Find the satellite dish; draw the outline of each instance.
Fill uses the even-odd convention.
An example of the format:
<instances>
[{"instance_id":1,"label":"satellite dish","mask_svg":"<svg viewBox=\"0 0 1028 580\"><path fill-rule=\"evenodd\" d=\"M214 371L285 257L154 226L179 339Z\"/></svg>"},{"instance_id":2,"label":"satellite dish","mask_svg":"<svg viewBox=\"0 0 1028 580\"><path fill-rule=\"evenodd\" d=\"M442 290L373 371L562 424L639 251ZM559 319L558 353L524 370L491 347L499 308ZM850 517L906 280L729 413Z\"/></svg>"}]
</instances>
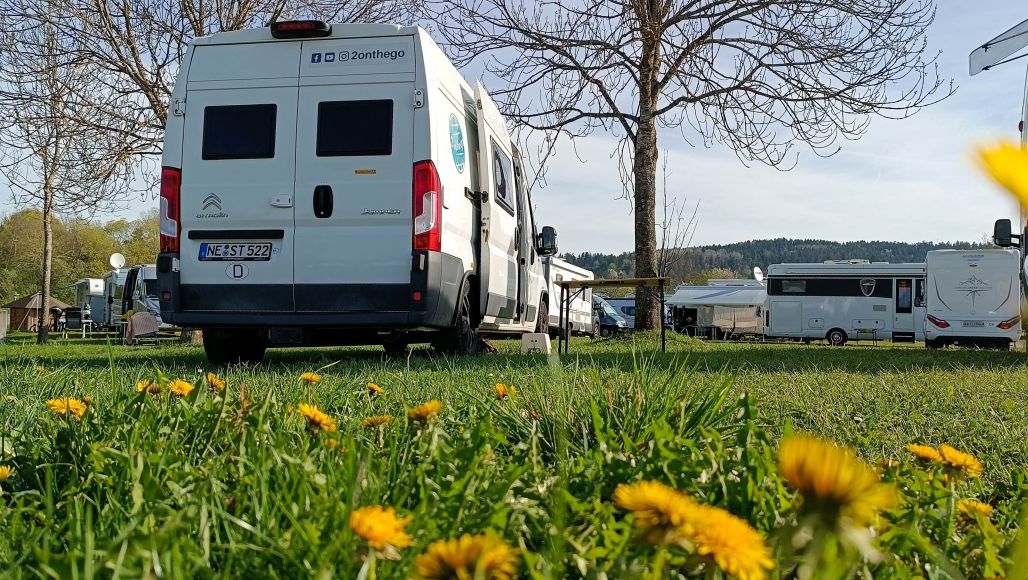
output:
<instances>
[{"instance_id":1,"label":"satellite dish","mask_svg":"<svg viewBox=\"0 0 1028 580\"><path fill-rule=\"evenodd\" d=\"M116 270L122 268L126 263L126 259L124 255L116 252L110 256L109 260L109 264Z\"/></svg>"},{"instance_id":2,"label":"satellite dish","mask_svg":"<svg viewBox=\"0 0 1028 580\"><path fill-rule=\"evenodd\" d=\"M760 267L753 267L753 278L759 282L764 282L764 274Z\"/></svg>"}]
</instances>

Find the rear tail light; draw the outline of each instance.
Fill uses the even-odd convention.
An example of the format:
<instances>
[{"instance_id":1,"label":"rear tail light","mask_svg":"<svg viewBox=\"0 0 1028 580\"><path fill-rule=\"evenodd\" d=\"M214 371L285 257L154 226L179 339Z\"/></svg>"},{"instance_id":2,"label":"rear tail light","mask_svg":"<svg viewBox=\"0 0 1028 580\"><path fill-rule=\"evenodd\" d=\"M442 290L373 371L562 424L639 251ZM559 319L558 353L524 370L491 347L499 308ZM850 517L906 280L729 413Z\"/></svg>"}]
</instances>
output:
<instances>
[{"instance_id":1,"label":"rear tail light","mask_svg":"<svg viewBox=\"0 0 1028 580\"><path fill-rule=\"evenodd\" d=\"M424 161L415 163L413 173L413 250L440 251L441 247L440 230L441 220L441 190L438 173L432 161Z\"/></svg>"},{"instance_id":2,"label":"rear tail light","mask_svg":"<svg viewBox=\"0 0 1028 580\"><path fill-rule=\"evenodd\" d=\"M927 315L927 320L937 327L943 329L947 328L951 325L946 321L938 318L931 315Z\"/></svg>"},{"instance_id":3,"label":"rear tail light","mask_svg":"<svg viewBox=\"0 0 1028 580\"><path fill-rule=\"evenodd\" d=\"M1020 323L1021 317L1018 315L1006 320L1001 322L997 324L997 327L1004 330L1010 329Z\"/></svg>"},{"instance_id":4,"label":"rear tail light","mask_svg":"<svg viewBox=\"0 0 1028 580\"><path fill-rule=\"evenodd\" d=\"M161 177L160 204L160 252L178 252L180 247L180 218L181 170L164 166Z\"/></svg>"}]
</instances>

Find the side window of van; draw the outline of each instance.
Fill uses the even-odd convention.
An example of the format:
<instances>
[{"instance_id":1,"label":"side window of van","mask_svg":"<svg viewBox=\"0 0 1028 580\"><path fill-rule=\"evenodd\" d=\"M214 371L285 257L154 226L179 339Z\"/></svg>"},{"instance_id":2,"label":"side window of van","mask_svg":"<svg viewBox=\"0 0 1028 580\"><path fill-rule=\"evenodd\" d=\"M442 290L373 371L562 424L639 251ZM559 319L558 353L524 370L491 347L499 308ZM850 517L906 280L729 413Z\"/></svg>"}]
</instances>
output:
<instances>
[{"instance_id":1,"label":"side window of van","mask_svg":"<svg viewBox=\"0 0 1028 580\"><path fill-rule=\"evenodd\" d=\"M337 156L391 156L392 148L393 118L393 100L359 100L357 101L342 101L320 102L318 108L317 143L317 157Z\"/></svg>"},{"instance_id":2,"label":"side window of van","mask_svg":"<svg viewBox=\"0 0 1028 580\"><path fill-rule=\"evenodd\" d=\"M509 213L514 214L516 192L512 164L510 157L498 146L494 140L491 141L493 151L492 156L492 165L496 192L494 194L496 199Z\"/></svg>"},{"instance_id":3,"label":"side window of van","mask_svg":"<svg viewBox=\"0 0 1028 580\"><path fill-rule=\"evenodd\" d=\"M275 154L275 137L277 106L273 104L254 104L249 105L211 106L205 107L204 116L202 159L207 160L273 158Z\"/></svg>"}]
</instances>

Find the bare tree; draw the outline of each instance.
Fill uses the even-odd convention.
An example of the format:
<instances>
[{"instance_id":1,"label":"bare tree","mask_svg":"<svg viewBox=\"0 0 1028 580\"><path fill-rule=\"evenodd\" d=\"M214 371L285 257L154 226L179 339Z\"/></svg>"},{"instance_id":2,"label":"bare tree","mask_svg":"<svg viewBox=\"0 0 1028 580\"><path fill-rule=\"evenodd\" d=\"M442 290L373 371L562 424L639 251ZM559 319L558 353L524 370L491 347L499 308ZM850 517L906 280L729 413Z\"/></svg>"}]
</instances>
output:
<instances>
[{"instance_id":1,"label":"bare tree","mask_svg":"<svg viewBox=\"0 0 1028 580\"><path fill-rule=\"evenodd\" d=\"M130 154L114 134L96 130L99 125L115 125L104 120L101 112L78 98L95 83L97 76L77 58L74 44L51 19L47 4L22 5L23 11L0 16L0 148L3 152L0 174L10 188L16 205L37 207L42 211L43 254L38 342L46 342L53 253L53 221L55 212L90 215L99 210L116 208L126 193Z\"/></svg>"},{"instance_id":2,"label":"bare tree","mask_svg":"<svg viewBox=\"0 0 1028 580\"><path fill-rule=\"evenodd\" d=\"M663 181L661 189L662 205L657 229L659 233L659 244L657 271L659 276L684 280L684 273L680 271L698 226L699 202L697 201L690 210L687 197L680 199L672 193L669 197L668 186L669 169L665 158L663 162Z\"/></svg>"},{"instance_id":3,"label":"bare tree","mask_svg":"<svg viewBox=\"0 0 1028 580\"><path fill-rule=\"evenodd\" d=\"M925 34L935 15L932 0L584 0L577 2L553 0L430 0L429 7L452 56L462 65L478 60L485 69L485 80L504 113L523 127L575 139L599 129L615 134L625 190L634 206L636 276L650 277L658 273L658 253L655 233L658 138L677 130L694 136L706 146L727 145L745 162L756 161L789 169L795 162L792 147L799 141L823 156L836 152L838 137L859 138L873 115L903 118L948 93L936 73L934 56L926 54ZM658 305L644 292L638 292L636 326L653 329L658 325Z\"/></svg>"}]
</instances>

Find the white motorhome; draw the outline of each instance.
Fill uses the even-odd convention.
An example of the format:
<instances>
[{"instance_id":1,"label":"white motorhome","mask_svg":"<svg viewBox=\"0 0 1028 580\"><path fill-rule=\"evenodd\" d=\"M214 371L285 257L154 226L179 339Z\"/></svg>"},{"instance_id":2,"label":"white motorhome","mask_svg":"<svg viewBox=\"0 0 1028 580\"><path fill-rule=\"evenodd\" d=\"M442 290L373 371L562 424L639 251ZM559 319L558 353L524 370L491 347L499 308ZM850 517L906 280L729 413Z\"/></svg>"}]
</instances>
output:
<instances>
[{"instance_id":1,"label":"white motorhome","mask_svg":"<svg viewBox=\"0 0 1028 580\"><path fill-rule=\"evenodd\" d=\"M1021 302L1020 259L1018 250L996 249L980 250L930 250L927 255L927 320L925 332L926 344L929 348L937 348L952 344L1006 348L1021 337L1020 306Z\"/></svg>"},{"instance_id":2,"label":"white motorhome","mask_svg":"<svg viewBox=\"0 0 1028 580\"><path fill-rule=\"evenodd\" d=\"M831 345L841 346L849 340L872 339L912 342L924 340L925 300L925 264L911 263L871 263L860 261L803 264L777 264L770 267L767 279L769 321L767 334L771 337L815 340L826 339Z\"/></svg>"},{"instance_id":3,"label":"white motorhome","mask_svg":"<svg viewBox=\"0 0 1028 580\"><path fill-rule=\"evenodd\" d=\"M548 309L549 331L552 336L556 337L560 326L560 289L556 282L564 280L591 280L595 278L594 274L590 271L553 256L543 259L545 277L549 291ZM599 329L595 328L592 295L592 289L586 288L581 290L572 290L570 304L570 320L564 322L565 326L565 331L568 335L576 333L590 335L598 333Z\"/></svg>"},{"instance_id":4,"label":"white motorhome","mask_svg":"<svg viewBox=\"0 0 1028 580\"><path fill-rule=\"evenodd\" d=\"M712 279L702 286L680 285L666 303L671 308L673 328L677 331L694 336L717 338L751 336L763 336L765 332L765 314L767 306L767 290L763 283L757 280Z\"/></svg>"},{"instance_id":5,"label":"white motorhome","mask_svg":"<svg viewBox=\"0 0 1028 580\"><path fill-rule=\"evenodd\" d=\"M163 157L161 201L160 307L165 322L202 329L207 357L216 362L261 360L267 346L382 344L396 352L412 342L430 342L448 352L469 353L478 349L478 333L511 334L546 328L538 305L547 301L540 256L556 253L556 233L549 227L537 234L524 164L509 135L504 119L480 83L469 85L423 28L378 24L329 24L317 21L274 22L267 28L219 33L190 43L171 97Z\"/></svg>"},{"instance_id":6,"label":"white motorhome","mask_svg":"<svg viewBox=\"0 0 1028 580\"><path fill-rule=\"evenodd\" d=\"M102 279L88 278L78 280L74 283L57 290L73 288L74 292L73 306L90 313L89 320L98 320L104 308L104 284Z\"/></svg>"}]
</instances>

